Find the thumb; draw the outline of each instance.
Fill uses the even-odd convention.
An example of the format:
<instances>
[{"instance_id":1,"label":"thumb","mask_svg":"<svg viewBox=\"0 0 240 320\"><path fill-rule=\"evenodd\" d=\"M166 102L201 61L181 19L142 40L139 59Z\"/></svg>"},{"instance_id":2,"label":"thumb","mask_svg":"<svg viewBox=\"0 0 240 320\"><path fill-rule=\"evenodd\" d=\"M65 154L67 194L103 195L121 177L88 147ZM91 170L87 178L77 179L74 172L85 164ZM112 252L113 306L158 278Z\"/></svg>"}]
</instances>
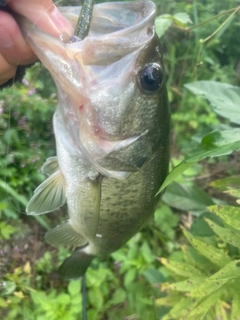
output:
<instances>
[{"instance_id":1,"label":"thumb","mask_svg":"<svg viewBox=\"0 0 240 320\"><path fill-rule=\"evenodd\" d=\"M30 21L38 26L41 30L58 37L61 33L73 34L73 28L69 22L65 19L57 8L51 0L7 0L7 4L13 11L26 17Z\"/></svg>"}]
</instances>

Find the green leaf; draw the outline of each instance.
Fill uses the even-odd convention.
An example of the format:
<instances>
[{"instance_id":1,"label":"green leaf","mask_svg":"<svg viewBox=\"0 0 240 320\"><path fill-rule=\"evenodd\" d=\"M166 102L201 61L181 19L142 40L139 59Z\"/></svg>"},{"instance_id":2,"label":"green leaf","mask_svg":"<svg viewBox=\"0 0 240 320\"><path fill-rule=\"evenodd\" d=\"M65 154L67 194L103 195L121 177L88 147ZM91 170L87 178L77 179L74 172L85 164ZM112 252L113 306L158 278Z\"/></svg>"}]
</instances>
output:
<instances>
[{"instance_id":1,"label":"green leaf","mask_svg":"<svg viewBox=\"0 0 240 320\"><path fill-rule=\"evenodd\" d=\"M19 202L25 207L26 207L28 202L26 198L24 196L20 195L10 186L5 182L2 180L0 180L0 188L1 188L6 191L5 192L10 194L11 195ZM44 218L38 216L34 216L37 221L47 230L50 230L50 227Z\"/></svg>"},{"instance_id":2,"label":"green leaf","mask_svg":"<svg viewBox=\"0 0 240 320\"><path fill-rule=\"evenodd\" d=\"M212 187L217 189L221 191L224 191L228 189L240 188L240 175L236 175L234 176L230 176L223 179L219 179L211 182L209 185Z\"/></svg>"},{"instance_id":3,"label":"green leaf","mask_svg":"<svg viewBox=\"0 0 240 320\"><path fill-rule=\"evenodd\" d=\"M219 224L222 224L222 220L217 216L215 214L211 213L208 211L204 211L201 215L194 219L191 225L190 230L191 234L198 237L211 237L215 235L213 231L206 222L205 219L206 218L210 219L210 220L215 222Z\"/></svg>"},{"instance_id":4,"label":"green leaf","mask_svg":"<svg viewBox=\"0 0 240 320\"><path fill-rule=\"evenodd\" d=\"M217 291L210 295L205 295L204 299L197 304L192 307L190 312L187 315L187 319L190 320L196 320L194 319L202 320L206 319L205 316L208 312L211 307L215 305L222 295L224 294L225 288L221 288L221 289Z\"/></svg>"},{"instance_id":5,"label":"green leaf","mask_svg":"<svg viewBox=\"0 0 240 320\"><path fill-rule=\"evenodd\" d=\"M185 160L179 164L179 165L172 169L172 170L168 175L164 181L158 192L159 193L163 191L170 183L174 181L185 171L195 164L198 161L190 162L186 162L186 160Z\"/></svg>"},{"instance_id":6,"label":"green leaf","mask_svg":"<svg viewBox=\"0 0 240 320\"><path fill-rule=\"evenodd\" d=\"M230 195L238 199L240 199L240 189L230 189L232 190L228 190L223 193L225 193Z\"/></svg>"},{"instance_id":7,"label":"green leaf","mask_svg":"<svg viewBox=\"0 0 240 320\"><path fill-rule=\"evenodd\" d=\"M1 289L1 291L0 295L3 296L9 295L13 293L16 289L16 283L12 281L4 281L4 283L2 285L3 289Z\"/></svg>"},{"instance_id":8,"label":"green leaf","mask_svg":"<svg viewBox=\"0 0 240 320\"><path fill-rule=\"evenodd\" d=\"M176 305L179 301L179 296L178 294L176 295L172 294L165 297L161 298L160 298L156 300L156 304L160 306L172 306Z\"/></svg>"},{"instance_id":9,"label":"green leaf","mask_svg":"<svg viewBox=\"0 0 240 320\"><path fill-rule=\"evenodd\" d=\"M2 298L0 298L0 307L3 308L7 308L8 307L8 303ZM2 310L2 312L3 312L3 311Z\"/></svg>"},{"instance_id":10,"label":"green leaf","mask_svg":"<svg viewBox=\"0 0 240 320\"><path fill-rule=\"evenodd\" d=\"M110 303L114 305L116 305L124 302L127 296L126 292L121 288L118 288L115 292L112 299L111 299Z\"/></svg>"},{"instance_id":11,"label":"green leaf","mask_svg":"<svg viewBox=\"0 0 240 320\"><path fill-rule=\"evenodd\" d=\"M1 238L1 237L7 240L10 239L11 235L15 233L18 229L4 222L1 222L0 225L0 240Z\"/></svg>"},{"instance_id":12,"label":"green leaf","mask_svg":"<svg viewBox=\"0 0 240 320\"><path fill-rule=\"evenodd\" d=\"M71 299L69 295L64 293L60 293L57 297L57 302L62 305L66 305L70 303Z\"/></svg>"},{"instance_id":13,"label":"green leaf","mask_svg":"<svg viewBox=\"0 0 240 320\"><path fill-rule=\"evenodd\" d=\"M234 123L240 124L240 114L239 110L240 100L240 88L231 85L226 83L222 83L213 81L198 81L194 82L183 85L193 93L197 95L203 95L207 99L208 99L210 103L213 110L214 111L221 116L228 119Z\"/></svg>"},{"instance_id":14,"label":"green leaf","mask_svg":"<svg viewBox=\"0 0 240 320\"><path fill-rule=\"evenodd\" d=\"M176 208L180 210L188 211L201 210L205 210L207 205L213 204L213 202L211 198L203 191L195 186L188 187L188 186L183 185L175 183L168 187L163 197L162 196L162 200L170 206Z\"/></svg>"},{"instance_id":15,"label":"green leaf","mask_svg":"<svg viewBox=\"0 0 240 320\"><path fill-rule=\"evenodd\" d=\"M169 260L165 258L159 258L160 262L169 270L174 273L179 275L183 277L187 277L190 278L194 276L197 277L202 276L202 275L201 271L200 271L191 265L186 263L176 261L172 260Z\"/></svg>"},{"instance_id":16,"label":"green leaf","mask_svg":"<svg viewBox=\"0 0 240 320\"><path fill-rule=\"evenodd\" d=\"M128 285L132 283L136 276L137 270L134 268L130 268L127 272L124 278L124 284L127 288L128 286Z\"/></svg>"},{"instance_id":17,"label":"green leaf","mask_svg":"<svg viewBox=\"0 0 240 320\"><path fill-rule=\"evenodd\" d=\"M81 290L81 280L73 280L69 282L68 289L69 294L72 296L79 294L80 294Z\"/></svg>"},{"instance_id":18,"label":"green leaf","mask_svg":"<svg viewBox=\"0 0 240 320\"><path fill-rule=\"evenodd\" d=\"M224 220L224 222L236 229L239 230L240 230L240 207L236 207L227 205L223 206L218 205L214 206L211 206L207 208L209 211L214 213Z\"/></svg>"},{"instance_id":19,"label":"green leaf","mask_svg":"<svg viewBox=\"0 0 240 320\"><path fill-rule=\"evenodd\" d=\"M173 16L167 15L162 15L158 17L157 17L155 21L155 24L156 32L159 38L163 36L166 31L168 30L172 23L172 19L170 18Z\"/></svg>"},{"instance_id":20,"label":"green leaf","mask_svg":"<svg viewBox=\"0 0 240 320\"><path fill-rule=\"evenodd\" d=\"M221 227L212 221L213 220L206 219L205 220L216 234L225 242L230 244L236 247L240 248L240 233L230 230L225 227L226 228Z\"/></svg>"},{"instance_id":21,"label":"green leaf","mask_svg":"<svg viewBox=\"0 0 240 320\"><path fill-rule=\"evenodd\" d=\"M155 257L152 252L147 242L145 241L142 245L140 249L141 252L145 261L149 264L151 264L155 259Z\"/></svg>"},{"instance_id":22,"label":"green leaf","mask_svg":"<svg viewBox=\"0 0 240 320\"><path fill-rule=\"evenodd\" d=\"M23 205L26 206L28 202L26 198L24 196L20 195L11 187L5 182L2 180L0 180L0 188L2 188L5 192L10 194L11 195L18 201Z\"/></svg>"},{"instance_id":23,"label":"green leaf","mask_svg":"<svg viewBox=\"0 0 240 320\"><path fill-rule=\"evenodd\" d=\"M144 273L144 275L149 282L153 284L160 283L164 281L165 279L165 278L162 273L158 270L153 268L151 268L147 269Z\"/></svg>"},{"instance_id":24,"label":"green leaf","mask_svg":"<svg viewBox=\"0 0 240 320\"><path fill-rule=\"evenodd\" d=\"M204 137L203 138L201 143L197 150L190 155L186 160L188 162L199 161L204 159L207 157L216 157L224 155L227 155L231 153L235 150L240 150L240 129L236 128L238 129L234 129L222 131L215 130Z\"/></svg>"},{"instance_id":25,"label":"green leaf","mask_svg":"<svg viewBox=\"0 0 240 320\"><path fill-rule=\"evenodd\" d=\"M182 298L179 302L175 304L168 314L163 317L162 320L181 320L183 319L182 316L185 316L188 311L189 310L193 309L196 305L196 299L191 298L187 297L188 298Z\"/></svg>"},{"instance_id":26,"label":"green leaf","mask_svg":"<svg viewBox=\"0 0 240 320\"><path fill-rule=\"evenodd\" d=\"M183 12L180 12L174 15L173 16L174 23L175 23L180 26L183 27L184 27L188 24L186 23L191 23L192 25L192 21L190 17L187 13Z\"/></svg>"},{"instance_id":27,"label":"green leaf","mask_svg":"<svg viewBox=\"0 0 240 320\"><path fill-rule=\"evenodd\" d=\"M232 303L231 314L231 320L240 320L240 297L239 290L235 291L233 295Z\"/></svg>"},{"instance_id":28,"label":"green leaf","mask_svg":"<svg viewBox=\"0 0 240 320\"><path fill-rule=\"evenodd\" d=\"M187 239L195 249L199 252L205 257L211 261L211 262L219 267L222 267L230 261L230 258L222 251L212 246L201 241L196 238L190 233L185 229L183 227L183 232Z\"/></svg>"},{"instance_id":29,"label":"green leaf","mask_svg":"<svg viewBox=\"0 0 240 320\"><path fill-rule=\"evenodd\" d=\"M6 208L7 208L8 204L5 202L0 202L0 212Z\"/></svg>"},{"instance_id":30,"label":"green leaf","mask_svg":"<svg viewBox=\"0 0 240 320\"><path fill-rule=\"evenodd\" d=\"M190 291L198 288L201 283L202 285L202 283L206 277L202 277L193 277L186 280L170 284L163 285L161 290L163 291L174 290L172 291L184 292L188 292Z\"/></svg>"},{"instance_id":31,"label":"green leaf","mask_svg":"<svg viewBox=\"0 0 240 320\"><path fill-rule=\"evenodd\" d=\"M170 172L164 181L158 192L159 193L165 189L169 184L175 180L186 170L192 166L196 163L208 157L212 158L230 154L235 150L240 150L240 129L236 128L236 129L221 131L215 130L203 137L201 144L187 157L177 166Z\"/></svg>"},{"instance_id":32,"label":"green leaf","mask_svg":"<svg viewBox=\"0 0 240 320\"><path fill-rule=\"evenodd\" d=\"M204 280L200 286L199 284L198 288L197 288L190 292L190 296L193 297L203 297L208 296L219 289L230 280L235 280L240 278L240 260L234 260L225 265L224 267L210 277Z\"/></svg>"}]
</instances>

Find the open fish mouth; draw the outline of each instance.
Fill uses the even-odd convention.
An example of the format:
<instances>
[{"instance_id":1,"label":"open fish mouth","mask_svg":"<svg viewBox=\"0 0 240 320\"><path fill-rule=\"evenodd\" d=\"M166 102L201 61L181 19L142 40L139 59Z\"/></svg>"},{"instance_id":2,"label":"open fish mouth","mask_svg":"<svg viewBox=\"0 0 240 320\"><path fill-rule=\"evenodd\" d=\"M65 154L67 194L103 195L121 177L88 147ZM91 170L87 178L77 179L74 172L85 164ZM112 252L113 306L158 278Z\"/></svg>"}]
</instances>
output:
<instances>
[{"instance_id":1,"label":"open fish mouth","mask_svg":"<svg viewBox=\"0 0 240 320\"><path fill-rule=\"evenodd\" d=\"M83 63L86 65L94 64L99 65L109 64L132 52L151 41L151 40L154 35L154 29L153 22L155 17L156 9L155 5L150 1L138 1L140 2L126 3L122 3L118 2L114 3L103 3L94 6L91 24L88 36L83 40L81 45L75 43L75 45L82 53ZM77 7L65 14L66 8L64 7L59 9L75 28L81 7Z\"/></svg>"},{"instance_id":2,"label":"open fish mouth","mask_svg":"<svg viewBox=\"0 0 240 320\"><path fill-rule=\"evenodd\" d=\"M65 45L72 50L76 49L84 64L88 65L92 64L99 65L109 64L132 52L151 41L154 35L154 21L156 10L156 6L150 1L146 0L142 0L137 2L120 2L96 4L93 9L92 18L89 33L83 40L76 43L68 43L69 37L64 35L58 39L46 34L45 37L51 38L54 46L58 42L66 41ZM59 9L64 16L70 21L75 29L81 9L81 7L60 7ZM43 38L43 34L37 27L32 25L24 19L20 19L19 21L23 31L30 42L33 32L37 37L38 31L41 32L41 38ZM42 39L43 43L48 39Z\"/></svg>"}]
</instances>

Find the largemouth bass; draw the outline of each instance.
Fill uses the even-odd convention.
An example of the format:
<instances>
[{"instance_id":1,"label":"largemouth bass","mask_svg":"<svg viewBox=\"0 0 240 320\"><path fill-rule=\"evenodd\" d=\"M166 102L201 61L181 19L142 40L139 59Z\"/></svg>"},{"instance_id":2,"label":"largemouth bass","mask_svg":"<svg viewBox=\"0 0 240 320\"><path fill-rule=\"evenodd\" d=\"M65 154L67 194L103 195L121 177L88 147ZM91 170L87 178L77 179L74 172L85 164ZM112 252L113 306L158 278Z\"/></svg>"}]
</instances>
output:
<instances>
[{"instance_id":1,"label":"largemouth bass","mask_svg":"<svg viewBox=\"0 0 240 320\"><path fill-rule=\"evenodd\" d=\"M65 42L41 31L23 18L19 18L19 23L28 41L38 57L50 72L56 84L58 93L58 103L53 121L57 152L57 157L49 158L43 166L42 171L49 176L36 190L27 207L27 214L36 215L50 212L67 203L69 220L48 232L44 238L55 247L64 246L73 250L72 255L66 259L60 268L60 276L67 279L74 279L83 275L95 256L105 256L117 250L129 240L146 222L153 214L160 197L157 193L168 172L169 152L169 128L170 116L159 40L155 33L154 24L156 8L150 0L141 0L136 2L125 2L105 3L94 6L89 34L82 40L72 43ZM80 7L61 8L62 13L75 27L77 23Z\"/></svg>"}]
</instances>

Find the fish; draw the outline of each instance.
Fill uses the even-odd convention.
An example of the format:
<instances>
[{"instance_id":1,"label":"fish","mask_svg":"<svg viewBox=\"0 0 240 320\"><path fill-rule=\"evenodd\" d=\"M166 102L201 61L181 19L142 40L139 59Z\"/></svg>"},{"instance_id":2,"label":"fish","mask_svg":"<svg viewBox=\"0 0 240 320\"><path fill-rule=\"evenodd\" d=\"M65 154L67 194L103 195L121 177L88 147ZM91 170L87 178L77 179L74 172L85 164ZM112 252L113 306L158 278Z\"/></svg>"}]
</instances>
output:
<instances>
[{"instance_id":1,"label":"fish","mask_svg":"<svg viewBox=\"0 0 240 320\"><path fill-rule=\"evenodd\" d=\"M63 246L72 252L59 268L59 276L67 280L76 279L84 275L94 258L100 255L103 259L120 248L143 227L146 222L152 217L161 196L158 191L168 173L169 154L170 113L166 85L166 77L163 65L161 46L154 27L156 8L151 0L139 0L134 2L112 2L94 5L89 32L84 38L74 42L68 41L73 35L63 35L57 38L44 32L23 17L18 17L18 23L28 42L42 63L49 71L56 85L58 96L58 102L53 118L53 122L56 145L56 156L47 159L40 170L49 177L35 190L27 206L26 211L28 215L39 215L54 211L66 203L69 219L46 233L45 240L56 248ZM63 7L59 9L65 17L76 27L81 7Z\"/></svg>"}]
</instances>

